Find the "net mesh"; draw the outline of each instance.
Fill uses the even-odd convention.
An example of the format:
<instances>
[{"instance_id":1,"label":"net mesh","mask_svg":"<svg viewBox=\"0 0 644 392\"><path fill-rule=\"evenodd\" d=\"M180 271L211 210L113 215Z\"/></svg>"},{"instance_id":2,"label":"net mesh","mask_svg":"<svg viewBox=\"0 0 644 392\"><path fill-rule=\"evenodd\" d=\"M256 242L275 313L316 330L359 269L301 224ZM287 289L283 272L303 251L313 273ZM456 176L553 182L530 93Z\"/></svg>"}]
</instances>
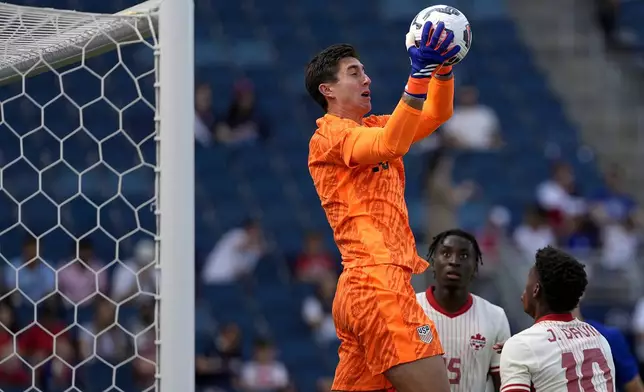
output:
<instances>
[{"instance_id":1,"label":"net mesh","mask_svg":"<svg viewBox=\"0 0 644 392\"><path fill-rule=\"evenodd\" d=\"M157 2L149 2L118 15L101 15L0 4L0 104L0 290L0 391L135 391L154 390L157 371L156 284L155 242L157 230L155 211L156 150L157 42L153 33Z\"/></svg>"},{"instance_id":2,"label":"net mesh","mask_svg":"<svg viewBox=\"0 0 644 392\"><path fill-rule=\"evenodd\" d=\"M0 59L0 83L10 82L25 74L32 75L102 53L112 49L120 43L131 41L139 41L150 36L157 21L156 15L160 1L153 0L131 8L116 15L88 14L71 11L19 6L0 3L0 42L2 46L2 55Z\"/></svg>"}]
</instances>

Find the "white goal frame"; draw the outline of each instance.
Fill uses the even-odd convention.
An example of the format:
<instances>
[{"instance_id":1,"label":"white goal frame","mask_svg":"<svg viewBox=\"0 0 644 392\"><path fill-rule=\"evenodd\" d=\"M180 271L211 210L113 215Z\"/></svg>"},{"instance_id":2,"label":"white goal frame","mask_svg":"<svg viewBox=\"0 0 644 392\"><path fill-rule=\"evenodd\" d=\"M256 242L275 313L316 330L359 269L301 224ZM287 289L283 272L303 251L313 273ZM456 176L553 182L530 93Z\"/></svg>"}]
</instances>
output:
<instances>
[{"instance_id":1,"label":"white goal frame","mask_svg":"<svg viewBox=\"0 0 644 392\"><path fill-rule=\"evenodd\" d=\"M159 33L161 54L158 65L160 92L157 102L157 112L161 122L158 135L159 141L158 169L160 173L158 187L157 213L160 217L159 227L158 252L161 265L160 308L157 330L160 335L161 352L157 366L160 378L160 392L193 392L195 388L195 324L195 242L194 125L195 120L194 103L194 9L193 0L164 0L159 11Z\"/></svg>"},{"instance_id":2,"label":"white goal frame","mask_svg":"<svg viewBox=\"0 0 644 392\"><path fill-rule=\"evenodd\" d=\"M160 127L157 135L159 150L157 167L159 171L157 213L159 217L157 249L161 270L157 333L160 339L160 353L158 367L161 392L192 392L195 388L195 297L195 233L194 134L194 0L163 0L160 6L159 24L160 52L158 67L160 91L157 101L157 115Z\"/></svg>"},{"instance_id":3,"label":"white goal frame","mask_svg":"<svg viewBox=\"0 0 644 392\"><path fill-rule=\"evenodd\" d=\"M105 23L118 23L119 16L138 15L158 10L158 43L154 48L156 83L155 140L157 149L155 202L153 206L157 224L156 245L156 268L160 270L157 295L156 329L157 360L155 390L163 392L193 392L195 388L195 240L194 127L194 0L149 0L141 4L116 14ZM24 52L18 47L0 49L0 85L9 83L95 56L113 49L119 42L106 40L104 44L89 51L79 48L91 38L92 30L73 30L60 45L44 41L40 47ZM37 9L41 12L48 12L45 8L22 7L1 3L3 9ZM50 10L57 13L65 13L70 11ZM42 67L41 59L49 65ZM128 37L120 36L126 42Z\"/></svg>"}]
</instances>

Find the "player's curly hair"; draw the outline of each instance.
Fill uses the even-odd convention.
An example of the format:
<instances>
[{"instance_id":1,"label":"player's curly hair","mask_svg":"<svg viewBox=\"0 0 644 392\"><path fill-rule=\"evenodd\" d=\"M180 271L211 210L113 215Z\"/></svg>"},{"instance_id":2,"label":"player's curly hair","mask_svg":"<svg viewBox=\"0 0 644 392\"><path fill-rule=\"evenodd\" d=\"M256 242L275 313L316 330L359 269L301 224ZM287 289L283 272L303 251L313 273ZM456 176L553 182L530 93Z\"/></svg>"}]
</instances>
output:
<instances>
[{"instance_id":1,"label":"player's curly hair","mask_svg":"<svg viewBox=\"0 0 644 392\"><path fill-rule=\"evenodd\" d=\"M557 313L563 313L572 311L576 308L588 284L587 275L585 271L585 266L572 256L563 251L548 246L537 251L536 256L535 267L541 287L543 299L548 306L550 311Z\"/></svg>"},{"instance_id":2,"label":"player's curly hair","mask_svg":"<svg viewBox=\"0 0 644 392\"><path fill-rule=\"evenodd\" d=\"M482 253L480 249L479 245L475 237L471 234L463 230L459 229L451 229L442 232L437 235L433 237L432 242L429 247L428 252L426 258L431 261L439 245L449 236L457 236L462 238L470 242L474 248L476 260L475 271L478 271L479 265L483 265L483 260Z\"/></svg>"},{"instance_id":3,"label":"player's curly hair","mask_svg":"<svg viewBox=\"0 0 644 392\"><path fill-rule=\"evenodd\" d=\"M335 44L326 48L315 56L309 63L306 68L305 85L310 96L323 108L325 112L328 110L328 102L319 89L320 84L333 82L337 81L337 75L339 62L343 59L350 57L359 58L358 53L352 45L346 44Z\"/></svg>"}]
</instances>

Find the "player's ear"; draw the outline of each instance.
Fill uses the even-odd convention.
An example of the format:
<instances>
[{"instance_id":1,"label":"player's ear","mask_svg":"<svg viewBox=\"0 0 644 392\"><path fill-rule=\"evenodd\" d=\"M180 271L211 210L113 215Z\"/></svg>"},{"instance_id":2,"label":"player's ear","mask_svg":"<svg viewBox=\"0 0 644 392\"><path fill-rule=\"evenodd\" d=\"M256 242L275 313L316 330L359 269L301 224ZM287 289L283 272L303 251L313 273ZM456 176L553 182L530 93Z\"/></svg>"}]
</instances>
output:
<instances>
[{"instance_id":1,"label":"player's ear","mask_svg":"<svg viewBox=\"0 0 644 392\"><path fill-rule=\"evenodd\" d=\"M319 92L324 96L328 98L333 98L333 90L331 85L327 83L323 83L319 85Z\"/></svg>"},{"instance_id":2,"label":"player's ear","mask_svg":"<svg viewBox=\"0 0 644 392\"><path fill-rule=\"evenodd\" d=\"M538 298L539 297L541 292L540 283L538 282L534 284L533 291L533 296L534 298Z\"/></svg>"}]
</instances>

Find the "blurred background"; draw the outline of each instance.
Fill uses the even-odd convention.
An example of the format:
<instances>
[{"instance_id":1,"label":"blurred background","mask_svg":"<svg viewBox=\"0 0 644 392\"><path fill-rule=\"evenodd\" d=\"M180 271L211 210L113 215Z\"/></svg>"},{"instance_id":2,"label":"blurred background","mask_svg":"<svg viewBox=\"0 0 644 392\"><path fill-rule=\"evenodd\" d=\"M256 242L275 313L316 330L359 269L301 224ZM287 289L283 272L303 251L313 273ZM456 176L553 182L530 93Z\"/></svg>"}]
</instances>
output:
<instances>
[{"instance_id":1,"label":"blurred background","mask_svg":"<svg viewBox=\"0 0 644 392\"><path fill-rule=\"evenodd\" d=\"M409 214L421 256L426 254L429 240L440 231L458 226L475 233L484 253L484 265L475 285L477 293L505 309L515 333L531 324L518 302L536 249L551 244L566 248L587 264L591 282L583 303L584 316L621 328L644 363L644 305L641 251L644 146L643 85L644 0L598 0L591 2L564 0L442 0L466 13L472 25L473 46L466 60L455 68L458 88L453 118L433 135L415 146L405 158ZM196 0L195 129L176 130L194 133L196 146L197 386L203 392L329 391L339 346L329 314L341 261L307 169L308 141L322 112L305 94L303 70L311 56L332 42L354 43L372 81L373 113L389 113L399 98L408 74L408 60L402 44L410 19L428 4L417 0L379 0L366 3L335 0ZM0 284L5 294L0 300L0 390L21 391L34 387L43 392L68 390L72 385L84 391L138 391L151 389L154 377L154 218L153 61L151 48L138 44L87 61L81 68L71 67L1 88L0 178ZM15 4L111 13L133 5L136 1L10 0ZM430 272L413 282L419 292L432 283ZM28 35L30 28L17 24L16 31Z\"/></svg>"}]
</instances>

